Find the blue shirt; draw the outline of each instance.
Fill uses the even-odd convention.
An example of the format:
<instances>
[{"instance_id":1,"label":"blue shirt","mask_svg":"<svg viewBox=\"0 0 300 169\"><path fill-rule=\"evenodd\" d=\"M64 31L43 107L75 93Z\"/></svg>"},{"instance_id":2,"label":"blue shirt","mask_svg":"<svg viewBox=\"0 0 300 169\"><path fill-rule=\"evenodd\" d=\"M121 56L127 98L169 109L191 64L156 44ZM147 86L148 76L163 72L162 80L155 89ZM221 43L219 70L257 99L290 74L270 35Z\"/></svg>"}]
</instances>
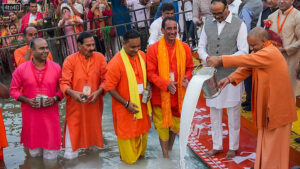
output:
<instances>
[{"instance_id":1,"label":"blue shirt","mask_svg":"<svg viewBox=\"0 0 300 169\"><path fill-rule=\"evenodd\" d=\"M121 24L130 23L131 22L130 19L129 11L127 7L128 6L122 6L121 4L122 0L109 0L107 1L112 2L112 4L113 18L112 16L113 25L117 25ZM124 35L126 31L125 26L120 26L116 28L118 29L117 30L118 36L122 36ZM129 24L127 26L126 24L127 30L129 30L131 29L131 25Z\"/></svg>"},{"instance_id":2,"label":"blue shirt","mask_svg":"<svg viewBox=\"0 0 300 169\"><path fill-rule=\"evenodd\" d=\"M251 29L251 24L253 17L253 13L249 10L251 9L245 8L244 8L241 10L240 17L245 23L247 28L247 32L249 33Z\"/></svg>"}]
</instances>

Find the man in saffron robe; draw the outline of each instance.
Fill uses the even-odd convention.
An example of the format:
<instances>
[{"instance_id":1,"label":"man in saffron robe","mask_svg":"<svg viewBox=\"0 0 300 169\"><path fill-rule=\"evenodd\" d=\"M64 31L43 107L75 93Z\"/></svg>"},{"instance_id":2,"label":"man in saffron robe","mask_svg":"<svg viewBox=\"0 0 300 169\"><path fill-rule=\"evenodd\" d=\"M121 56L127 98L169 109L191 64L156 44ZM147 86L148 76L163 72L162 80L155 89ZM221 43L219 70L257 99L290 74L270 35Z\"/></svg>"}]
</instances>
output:
<instances>
[{"instance_id":1,"label":"man in saffron robe","mask_svg":"<svg viewBox=\"0 0 300 169\"><path fill-rule=\"evenodd\" d=\"M4 160L3 155L3 148L7 147L8 145L6 135L5 128L2 115L2 111L0 107L0 162ZM5 99L9 98L9 91L6 86L1 83L0 84L0 96L1 98L5 98Z\"/></svg>"},{"instance_id":2,"label":"man in saffron robe","mask_svg":"<svg viewBox=\"0 0 300 169\"><path fill-rule=\"evenodd\" d=\"M283 56L279 50L268 41L268 33L263 28L257 27L250 32L248 39L250 49L254 52L248 55L228 56L212 56L207 59L207 63L211 66L216 67L222 64L225 67L239 67L236 71L219 82L219 86L223 88L229 83L236 85L251 75L253 84L252 93L252 114L254 123L258 129L258 135L255 166L255 169L288 169L289 163L289 155L290 135L291 125L293 121L297 120L296 109L291 81L289 75L288 66Z\"/></svg>"},{"instance_id":3,"label":"man in saffron robe","mask_svg":"<svg viewBox=\"0 0 300 169\"><path fill-rule=\"evenodd\" d=\"M29 47L30 43L32 40L32 39L36 38L38 33L37 34L37 29L33 27L28 27L24 29L24 38L26 42L27 45L24 46L15 50L14 55L15 61L17 65L18 66L19 66L23 63L33 58L32 52L30 48ZM47 58L52 61L53 59L50 51L49 50Z\"/></svg>"},{"instance_id":4,"label":"man in saffron robe","mask_svg":"<svg viewBox=\"0 0 300 169\"><path fill-rule=\"evenodd\" d=\"M35 26L37 24L35 24L37 20L42 19L43 19L43 15L42 13L37 11L37 1L35 0L30 0L29 3L29 12L22 17L21 30L19 31L23 32L25 28L29 26L30 23L34 23Z\"/></svg>"},{"instance_id":5,"label":"man in saffron robe","mask_svg":"<svg viewBox=\"0 0 300 169\"><path fill-rule=\"evenodd\" d=\"M34 157L42 156L46 159L56 159L58 152L60 149L61 137L61 133L59 119L58 101L62 100L62 94L58 87L59 80L61 76L61 69L59 65L51 61L47 60L49 50L47 42L44 39L38 38L33 40L30 47L33 53L33 59L23 64L17 68L13 74L10 91L12 97L21 102L22 118L22 124L21 143L23 143L24 147L28 148L31 156ZM48 97L42 102L35 98L38 96Z\"/></svg>"},{"instance_id":6,"label":"man in saffron robe","mask_svg":"<svg viewBox=\"0 0 300 169\"><path fill-rule=\"evenodd\" d=\"M155 43L148 49L147 56L147 74L149 82L153 83L153 96L151 102L153 106L153 120L156 130L158 131L160 142L164 157L168 159L168 150L171 150L175 139L176 133L178 133L180 128L180 119L182 104L188 83L192 76L193 64L191 50L187 44L180 41L176 38L177 34L177 24L175 18L167 17L163 19L161 31L162 31L164 35L160 40Z\"/></svg>"},{"instance_id":7,"label":"man in saffron robe","mask_svg":"<svg viewBox=\"0 0 300 169\"><path fill-rule=\"evenodd\" d=\"M150 95L147 99L148 103L143 103L142 100L144 89L149 89L149 83L147 84L146 68L145 59L145 54L140 49L141 45L140 34L135 30L130 30L123 35L123 49L112 58L107 67L105 86L106 90L112 95L112 108L115 132L118 138L118 143L121 159L128 164L134 164L140 157L144 157L147 146L147 139L148 133L151 127L150 116L152 111L150 101Z\"/></svg>"},{"instance_id":8,"label":"man in saffron robe","mask_svg":"<svg viewBox=\"0 0 300 169\"><path fill-rule=\"evenodd\" d=\"M66 115L64 132L63 145L65 149L64 157L67 159L73 159L78 157L78 149L82 148L86 149L99 147L103 148L102 127L101 128L102 120L103 104L104 86L104 82L106 70L106 62L105 58L101 53L95 52L95 41L93 37L90 33L84 32L78 36L77 43L79 52L72 54L65 59L62 70L62 77L60 81L60 88L67 98L66 105Z\"/></svg>"}]
</instances>

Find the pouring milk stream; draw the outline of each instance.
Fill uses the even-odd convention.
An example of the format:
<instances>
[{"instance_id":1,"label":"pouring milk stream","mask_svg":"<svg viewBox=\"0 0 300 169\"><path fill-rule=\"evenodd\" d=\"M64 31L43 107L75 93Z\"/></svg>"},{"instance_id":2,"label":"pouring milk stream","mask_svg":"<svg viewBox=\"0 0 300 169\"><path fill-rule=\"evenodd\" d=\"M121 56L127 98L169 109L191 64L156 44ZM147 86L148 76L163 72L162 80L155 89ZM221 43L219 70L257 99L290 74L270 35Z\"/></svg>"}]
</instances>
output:
<instances>
[{"instance_id":1,"label":"pouring milk stream","mask_svg":"<svg viewBox=\"0 0 300 169\"><path fill-rule=\"evenodd\" d=\"M186 152L186 148L190 131L191 125L194 115L198 101L202 88L203 87L204 96L207 98L213 98L220 94L220 90L217 84L216 77L215 72L216 74L216 69L212 67L204 67L195 73L193 73L193 76L187 88L183 103L181 114L180 129L179 146L180 144L180 163L181 169L185 169L185 159L184 159Z\"/></svg>"}]
</instances>

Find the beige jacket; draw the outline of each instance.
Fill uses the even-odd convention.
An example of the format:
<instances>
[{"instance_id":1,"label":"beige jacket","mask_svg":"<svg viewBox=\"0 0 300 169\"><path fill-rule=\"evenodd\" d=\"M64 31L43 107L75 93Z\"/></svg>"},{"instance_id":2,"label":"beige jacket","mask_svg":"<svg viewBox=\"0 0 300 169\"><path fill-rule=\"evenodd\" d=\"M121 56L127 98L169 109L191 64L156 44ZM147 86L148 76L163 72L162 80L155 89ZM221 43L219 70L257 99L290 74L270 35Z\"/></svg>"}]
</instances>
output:
<instances>
[{"instance_id":1,"label":"beige jacket","mask_svg":"<svg viewBox=\"0 0 300 169\"><path fill-rule=\"evenodd\" d=\"M286 56L285 54L285 58L288 64L289 72L292 84L293 90L295 96L296 82L296 70L298 66L300 57L300 12L296 9L294 8L290 13L287 18L279 35L282 38L283 42L283 48L286 50L287 54ZM282 13L279 9L276 11L267 18L273 22L270 28L270 30L271 30L278 34L277 21L278 14L279 12L280 20L280 24L282 23L285 17L289 10L289 9L282 14Z\"/></svg>"}]
</instances>

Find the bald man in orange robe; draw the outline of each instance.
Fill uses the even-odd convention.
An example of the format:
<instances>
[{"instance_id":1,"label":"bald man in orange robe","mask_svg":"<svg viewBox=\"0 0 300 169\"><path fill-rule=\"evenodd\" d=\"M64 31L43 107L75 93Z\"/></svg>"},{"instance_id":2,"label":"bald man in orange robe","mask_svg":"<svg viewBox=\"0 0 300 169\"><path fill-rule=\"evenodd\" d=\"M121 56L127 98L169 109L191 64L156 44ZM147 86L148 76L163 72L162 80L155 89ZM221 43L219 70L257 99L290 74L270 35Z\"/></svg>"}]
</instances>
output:
<instances>
[{"instance_id":1,"label":"bald man in orange robe","mask_svg":"<svg viewBox=\"0 0 300 169\"><path fill-rule=\"evenodd\" d=\"M33 40L31 39L37 38L38 32L37 34L37 29L33 27L26 27L24 31L24 38L27 44L27 45L24 46L15 50L14 55L15 61L17 66L19 66L23 63L33 58L33 55L29 47L30 43ZM47 58L52 61L53 61L53 58L51 53L49 52L48 56Z\"/></svg>"},{"instance_id":2,"label":"bald man in orange robe","mask_svg":"<svg viewBox=\"0 0 300 169\"><path fill-rule=\"evenodd\" d=\"M106 70L106 62L105 58L101 53L93 52L95 49L95 42L92 35L86 32L82 32L78 37L77 41L79 52L72 54L65 59L62 69L62 77L60 81L60 87L62 91L66 96L67 99L66 104L66 115L63 142L63 146L65 150L64 158L69 159L73 159L78 157L78 149L86 149L91 148L95 149L97 147L103 148L102 125L103 102L104 88L104 82Z\"/></svg>"},{"instance_id":3,"label":"bald man in orange robe","mask_svg":"<svg viewBox=\"0 0 300 169\"><path fill-rule=\"evenodd\" d=\"M248 41L250 48L254 53L248 55L228 56L217 57L213 56L207 59L208 65L215 67L217 67L223 63L223 67L239 67L238 69L226 78L219 82L220 87L223 88L230 83L236 85L251 75L253 84L252 93L252 114L254 123L258 129L258 135L255 166L255 169L288 169L289 163L290 135L291 126L292 122L297 120L296 109L291 81L289 76L288 65L280 51L268 41L268 33L263 28L257 27L251 31L248 37Z\"/></svg>"},{"instance_id":4,"label":"bald man in orange robe","mask_svg":"<svg viewBox=\"0 0 300 169\"><path fill-rule=\"evenodd\" d=\"M161 39L149 47L147 54L147 73L148 79L153 85L153 96L151 101L153 108L153 121L156 129L159 135L161 147L164 158L168 158L168 151L172 149L176 134L179 132L180 126L180 122L181 108L185 93L186 88L190 79L192 78L193 64L191 50L187 44L182 42L176 38L177 32L177 24L174 18L167 17L163 19L161 31L164 35Z\"/></svg>"},{"instance_id":5,"label":"bald man in orange robe","mask_svg":"<svg viewBox=\"0 0 300 169\"><path fill-rule=\"evenodd\" d=\"M2 111L0 107L0 161L3 161L4 160L3 153L3 148L4 148L8 146L8 144L6 136L5 128L2 115ZM9 91L6 86L4 86L1 82L0 84L0 97L3 98L7 98L5 99L9 98Z\"/></svg>"},{"instance_id":6,"label":"bald man in orange robe","mask_svg":"<svg viewBox=\"0 0 300 169\"><path fill-rule=\"evenodd\" d=\"M123 37L123 48L121 52L117 53L109 63L107 69L105 85L105 89L112 95L112 109L115 132L117 136L121 159L128 164L134 164L138 158L145 156L147 145L147 134L151 127L150 114L151 112L147 108L147 104L142 103L143 91L146 87L143 83L147 81L146 71L145 60L146 56L143 52L139 50L141 46L141 42L139 32L132 30L125 33ZM137 85L136 87L140 89L138 94L142 117L139 119L135 119L135 114L139 112L137 108L139 106L133 102L130 93L130 89L129 85L134 85L130 83L135 80L130 78L127 73L126 67L132 67L134 73ZM128 58L130 62L123 61L122 55ZM142 64L144 64L144 69L143 71ZM147 100L151 100L149 96Z\"/></svg>"}]
</instances>

